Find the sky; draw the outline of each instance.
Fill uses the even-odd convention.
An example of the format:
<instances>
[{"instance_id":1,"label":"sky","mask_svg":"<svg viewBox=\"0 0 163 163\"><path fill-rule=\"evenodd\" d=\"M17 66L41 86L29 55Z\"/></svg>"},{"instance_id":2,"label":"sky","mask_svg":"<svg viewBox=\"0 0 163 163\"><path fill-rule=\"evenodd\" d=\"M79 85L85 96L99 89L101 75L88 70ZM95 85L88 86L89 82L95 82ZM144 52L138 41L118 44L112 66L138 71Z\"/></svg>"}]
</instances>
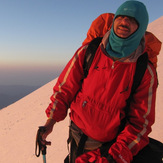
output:
<instances>
[{"instance_id":1,"label":"sky","mask_svg":"<svg viewBox=\"0 0 163 163\"><path fill-rule=\"evenodd\" d=\"M63 68L76 51L81 45L83 40L86 38L86 34L90 26L92 21L102 13L110 12L115 13L116 9L126 0L50 0L0 0L0 72L0 85L43 85L50 81L58 76ZM141 0L146 6L149 13L149 23L163 16L163 12L162 8L163 4L163 0Z\"/></svg>"}]
</instances>

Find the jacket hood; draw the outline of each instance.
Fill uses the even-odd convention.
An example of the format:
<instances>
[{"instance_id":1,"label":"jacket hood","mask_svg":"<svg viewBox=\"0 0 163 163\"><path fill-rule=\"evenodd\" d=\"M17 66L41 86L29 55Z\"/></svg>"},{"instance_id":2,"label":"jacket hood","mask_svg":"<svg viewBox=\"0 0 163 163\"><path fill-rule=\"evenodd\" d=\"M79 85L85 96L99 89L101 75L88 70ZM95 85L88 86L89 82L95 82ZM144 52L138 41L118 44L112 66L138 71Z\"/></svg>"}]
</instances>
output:
<instances>
[{"instance_id":1,"label":"jacket hood","mask_svg":"<svg viewBox=\"0 0 163 163\"><path fill-rule=\"evenodd\" d=\"M138 29L133 34L126 38L121 38L117 36L114 32L113 26L112 25L111 32L109 38L109 40L106 47L106 51L109 52L107 53L113 57L122 58L128 56L133 52L136 50L139 45L141 40L144 35L147 28L148 22L149 19L147 10L145 6L142 2L136 1L130 0L132 1L127 1L122 4L117 10L113 21L117 18L116 17L121 15L123 16L127 16L135 18L139 25Z\"/></svg>"}]
</instances>

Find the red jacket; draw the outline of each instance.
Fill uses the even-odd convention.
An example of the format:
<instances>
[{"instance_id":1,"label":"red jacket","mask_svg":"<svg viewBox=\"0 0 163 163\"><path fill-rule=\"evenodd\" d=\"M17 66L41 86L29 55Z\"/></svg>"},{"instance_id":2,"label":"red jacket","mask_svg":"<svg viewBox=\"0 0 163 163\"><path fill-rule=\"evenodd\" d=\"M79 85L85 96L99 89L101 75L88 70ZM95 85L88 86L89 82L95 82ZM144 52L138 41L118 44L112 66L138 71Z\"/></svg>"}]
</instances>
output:
<instances>
[{"instance_id":1,"label":"red jacket","mask_svg":"<svg viewBox=\"0 0 163 163\"><path fill-rule=\"evenodd\" d=\"M124 109L126 105L126 100L130 94L133 81L133 77L135 73L136 64L135 60L114 61L106 55L102 44L97 51L87 77L84 80L83 65L85 51L88 45L85 45L78 49L59 77L54 89L54 94L51 98L52 102L46 110L47 116L56 120L57 122L62 120L67 116L68 107L71 110L70 117L73 122L88 136L96 140L103 142L110 141L116 137L122 118L125 116ZM155 102L157 83L157 77L155 69L151 64L148 64L147 69L140 85L134 95L134 100L131 102L129 114L129 123L127 123L124 130L118 135L117 140L110 149L109 152L118 163L125 162L129 162L132 160L132 156L137 154L139 150L143 148L148 142L148 135L151 131L151 126L154 122L155 116Z\"/></svg>"}]
</instances>

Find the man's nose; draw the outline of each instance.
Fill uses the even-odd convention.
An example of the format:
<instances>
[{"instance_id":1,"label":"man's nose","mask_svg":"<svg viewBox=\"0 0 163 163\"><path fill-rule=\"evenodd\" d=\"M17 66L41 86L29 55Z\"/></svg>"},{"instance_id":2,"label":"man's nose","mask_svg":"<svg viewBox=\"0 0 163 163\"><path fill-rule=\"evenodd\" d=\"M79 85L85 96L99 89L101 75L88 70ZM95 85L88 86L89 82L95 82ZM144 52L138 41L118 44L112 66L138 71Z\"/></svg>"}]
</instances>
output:
<instances>
[{"instance_id":1,"label":"man's nose","mask_svg":"<svg viewBox=\"0 0 163 163\"><path fill-rule=\"evenodd\" d=\"M130 19L127 17L123 17L123 19L121 21L122 24L129 25L130 23Z\"/></svg>"}]
</instances>

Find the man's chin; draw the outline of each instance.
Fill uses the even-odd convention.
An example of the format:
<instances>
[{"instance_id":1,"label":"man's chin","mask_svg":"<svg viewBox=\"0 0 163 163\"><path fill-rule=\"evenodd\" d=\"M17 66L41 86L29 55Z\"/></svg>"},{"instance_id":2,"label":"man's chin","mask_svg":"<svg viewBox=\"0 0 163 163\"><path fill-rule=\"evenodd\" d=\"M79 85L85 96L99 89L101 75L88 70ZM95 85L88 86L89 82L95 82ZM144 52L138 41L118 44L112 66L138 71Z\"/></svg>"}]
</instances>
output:
<instances>
[{"instance_id":1,"label":"man's chin","mask_svg":"<svg viewBox=\"0 0 163 163\"><path fill-rule=\"evenodd\" d=\"M122 34L116 34L118 37L122 38L126 38L130 35Z\"/></svg>"}]
</instances>

